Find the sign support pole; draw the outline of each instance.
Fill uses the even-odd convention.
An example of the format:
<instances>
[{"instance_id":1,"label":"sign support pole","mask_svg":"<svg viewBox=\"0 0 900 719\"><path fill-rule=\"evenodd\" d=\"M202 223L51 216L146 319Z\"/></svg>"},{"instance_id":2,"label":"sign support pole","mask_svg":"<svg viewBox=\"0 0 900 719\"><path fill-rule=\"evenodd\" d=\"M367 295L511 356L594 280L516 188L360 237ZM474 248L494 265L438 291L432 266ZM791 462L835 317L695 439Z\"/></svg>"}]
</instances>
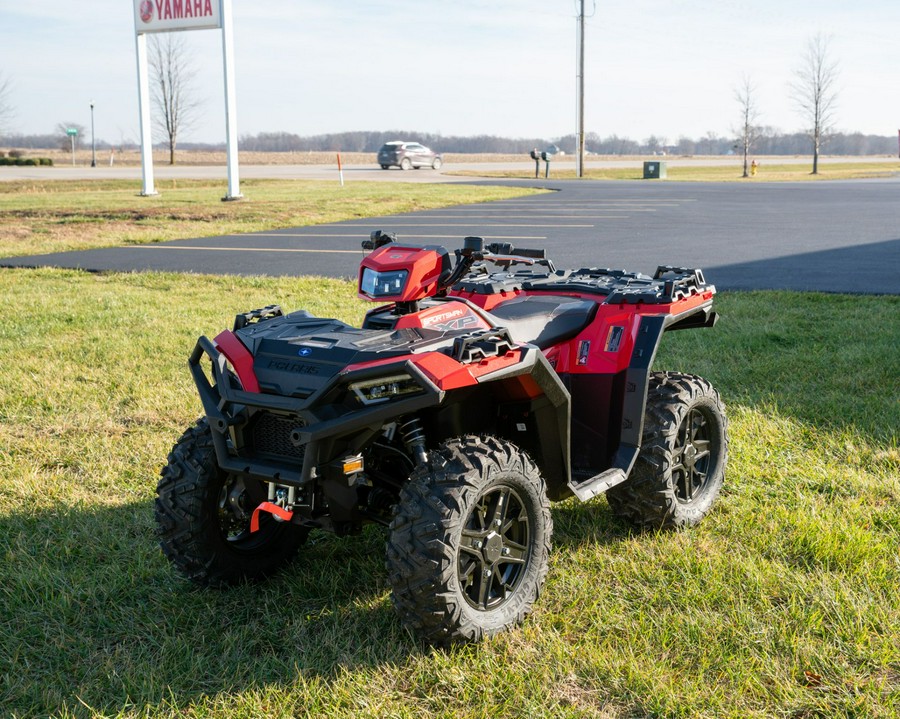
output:
<instances>
[{"instance_id":1,"label":"sign support pole","mask_svg":"<svg viewBox=\"0 0 900 719\"><path fill-rule=\"evenodd\" d=\"M150 117L149 80L146 34L136 33L136 44L140 125L142 172L142 189L141 196L151 196L159 194L154 190L154 180L152 146L152 131Z\"/></svg>"},{"instance_id":2,"label":"sign support pole","mask_svg":"<svg viewBox=\"0 0 900 719\"><path fill-rule=\"evenodd\" d=\"M577 96L576 100L577 118L576 147L576 175L579 179L584 177L585 139L584 120L585 113L584 108L584 72L585 50L584 46L585 38L585 0L580 0L580 11L578 19L577 50Z\"/></svg>"},{"instance_id":3,"label":"sign support pole","mask_svg":"<svg viewBox=\"0 0 900 719\"><path fill-rule=\"evenodd\" d=\"M233 56L234 52L231 0L221 0L221 13L226 116L227 158L228 189L227 194L222 200L229 201L241 199L239 175L238 147L236 123L236 109Z\"/></svg>"},{"instance_id":4,"label":"sign support pole","mask_svg":"<svg viewBox=\"0 0 900 719\"><path fill-rule=\"evenodd\" d=\"M222 33L227 145L228 190L223 200L234 200L241 199L239 180L233 52L232 0L192 0L176 0L171 4L166 0L163 12L161 0L132 0L134 4L139 100L143 186L142 196L156 195L153 179L152 133L150 117L149 68L146 34L184 30L221 29Z\"/></svg>"}]
</instances>

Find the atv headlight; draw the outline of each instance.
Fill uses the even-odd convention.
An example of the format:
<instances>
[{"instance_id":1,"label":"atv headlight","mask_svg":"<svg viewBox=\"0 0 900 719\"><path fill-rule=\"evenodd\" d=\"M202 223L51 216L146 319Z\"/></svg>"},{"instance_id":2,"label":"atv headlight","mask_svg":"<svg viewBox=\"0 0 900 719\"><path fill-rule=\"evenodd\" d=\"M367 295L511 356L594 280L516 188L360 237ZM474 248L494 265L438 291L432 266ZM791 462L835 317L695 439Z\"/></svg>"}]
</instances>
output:
<instances>
[{"instance_id":1,"label":"atv headlight","mask_svg":"<svg viewBox=\"0 0 900 719\"><path fill-rule=\"evenodd\" d=\"M420 393L424 389L409 375L405 373L396 375L353 383L349 387L364 405L369 405L385 401L397 397Z\"/></svg>"},{"instance_id":2,"label":"atv headlight","mask_svg":"<svg viewBox=\"0 0 900 719\"><path fill-rule=\"evenodd\" d=\"M374 298L402 295L408 276L408 270L396 270L379 272L370 268L364 268L360 287L363 293Z\"/></svg>"}]
</instances>

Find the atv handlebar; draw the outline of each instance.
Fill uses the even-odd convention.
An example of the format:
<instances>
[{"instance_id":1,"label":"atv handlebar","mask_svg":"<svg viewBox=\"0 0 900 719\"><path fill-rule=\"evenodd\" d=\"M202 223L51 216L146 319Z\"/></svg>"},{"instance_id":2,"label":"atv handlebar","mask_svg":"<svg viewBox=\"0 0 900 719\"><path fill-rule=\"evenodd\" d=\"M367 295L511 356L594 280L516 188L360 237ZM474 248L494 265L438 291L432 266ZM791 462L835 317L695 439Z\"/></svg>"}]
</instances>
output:
<instances>
[{"instance_id":1,"label":"atv handlebar","mask_svg":"<svg viewBox=\"0 0 900 719\"><path fill-rule=\"evenodd\" d=\"M511 243L501 243L491 243L486 246L486 250L488 255L498 255L508 257L521 257L533 259L546 259L546 251L542 249L515 248ZM486 255L485 259L491 259Z\"/></svg>"},{"instance_id":2,"label":"atv handlebar","mask_svg":"<svg viewBox=\"0 0 900 719\"><path fill-rule=\"evenodd\" d=\"M363 240L361 244L363 250L374 250L384 245L397 241L396 235L391 233L385 233L379 229L370 233L370 238L367 240Z\"/></svg>"},{"instance_id":3,"label":"atv handlebar","mask_svg":"<svg viewBox=\"0 0 900 719\"><path fill-rule=\"evenodd\" d=\"M546 256L546 251L541 249L516 248L511 243L503 242L485 243L483 237L469 236L464 238L462 249L455 250L457 262L452 271L445 271L438 280L437 293L443 292L456 283L471 270L476 263L485 261L492 262L507 269L512 264L545 265L551 273L555 271L554 265ZM383 246L398 241L395 234L376 230L371 233L369 240L363 240L361 244L363 250L373 251Z\"/></svg>"},{"instance_id":4,"label":"atv handlebar","mask_svg":"<svg viewBox=\"0 0 900 719\"><path fill-rule=\"evenodd\" d=\"M516 248L511 243L503 242L496 242L485 245L483 237L465 237L463 250L458 250L456 254L466 257L472 257L474 261L497 260L504 262L514 261L519 258L539 260L546 260L546 251L541 249ZM397 242L396 234L376 230L370 233L370 238L361 242L362 249L371 251L390 243Z\"/></svg>"}]
</instances>

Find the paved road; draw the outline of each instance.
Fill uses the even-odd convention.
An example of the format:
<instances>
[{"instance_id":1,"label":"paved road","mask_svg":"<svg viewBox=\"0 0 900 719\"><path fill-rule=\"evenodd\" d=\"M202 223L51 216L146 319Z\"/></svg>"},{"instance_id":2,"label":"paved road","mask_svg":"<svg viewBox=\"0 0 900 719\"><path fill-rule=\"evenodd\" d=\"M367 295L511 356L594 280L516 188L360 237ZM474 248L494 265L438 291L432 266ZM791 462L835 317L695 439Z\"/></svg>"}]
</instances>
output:
<instances>
[{"instance_id":1,"label":"paved road","mask_svg":"<svg viewBox=\"0 0 900 719\"><path fill-rule=\"evenodd\" d=\"M534 163L526 158L519 162L447 162L439 172L424 168L417 171L403 172L396 168L383 172L375 163L369 164L344 165L344 181L445 182L471 182L471 177L446 174L450 172L466 171L477 172L516 171L525 176L533 175ZM62 163L52 167L0 166L0 181L31 180L133 180L141 187L141 166L106 166L102 160L95 169L86 164L71 166ZM291 165L240 165L241 179L284 179L339 180L337 163L318 165L305 164ZM227 173L224 163L219 165L175 165L157 164L153 170L156 181L187 179L217 179L225 181ZM741 158L700 156L696 157L659 157L671 167L730 165L739 169ZM644 158L600 159L588 157L585 168L641 168ZM877 157L829 156L823 159L829 163L862 162L881 162L896 166L896 157ZM764 169L767 164L810 164L810 157L773 156L760 159ZM563 156L551 163L551 171L574 170L574 156Z\"/></svg>"},{"instance_id":2,"label":"paved road","mask_svg":"<svg viewBox=\"0 0 900 719\"><path fill-rule=\"evenodd\" d=\"M240 235L184 240L160 244L0 260L2 266L54 266L101 270L151 270L238 274L353 276L361 253L358 243L374 229L397 232L402 240L442 244L454 249L467 234L507 240L522 247L544 247L560 267L601 266L651 272L661 263L705 268L707 278L721 289L791 289L900 295L900 180L892 180L744 185L737 184L571 181L490 181L483 184L510 184L547 187L556 191L532 197L331 224Z\"/></svg>"}]
</instances>

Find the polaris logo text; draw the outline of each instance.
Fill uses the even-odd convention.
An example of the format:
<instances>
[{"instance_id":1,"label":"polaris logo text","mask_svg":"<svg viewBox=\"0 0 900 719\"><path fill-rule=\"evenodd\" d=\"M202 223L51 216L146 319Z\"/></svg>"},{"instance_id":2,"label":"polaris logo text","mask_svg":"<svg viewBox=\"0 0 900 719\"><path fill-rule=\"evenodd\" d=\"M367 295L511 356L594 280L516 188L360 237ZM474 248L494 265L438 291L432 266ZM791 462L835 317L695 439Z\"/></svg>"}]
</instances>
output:
<instances>
[{"instance_id":1,"label":"polaris logo text","mask_svg":"<svg viewBox=\"0 0 900 719\"><path fill-rule=\"evenodd\" d=\"M267 369L271 369L299 374L318 374L318 367L295 362L276 360L272 360L267 364Z\"/></svg>"}]
</instances>

